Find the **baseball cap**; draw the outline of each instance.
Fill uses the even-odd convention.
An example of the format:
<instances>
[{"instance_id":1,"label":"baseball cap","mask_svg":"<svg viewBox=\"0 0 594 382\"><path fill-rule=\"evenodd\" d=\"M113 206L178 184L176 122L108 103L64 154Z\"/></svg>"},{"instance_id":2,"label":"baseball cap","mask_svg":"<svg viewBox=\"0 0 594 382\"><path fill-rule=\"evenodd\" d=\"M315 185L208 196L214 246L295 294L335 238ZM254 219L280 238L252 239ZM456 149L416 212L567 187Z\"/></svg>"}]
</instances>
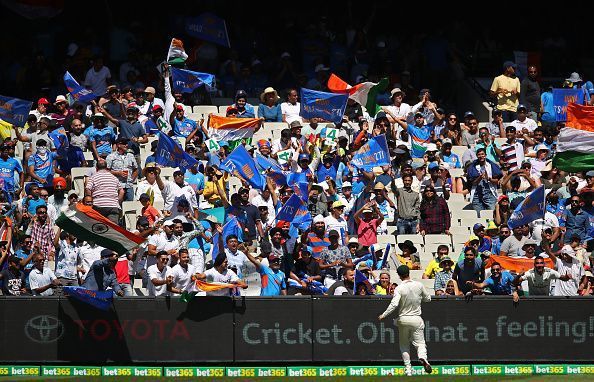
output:
<instances>
[{"instance_id":1,"label":"baseball cap","mask_svg":"<svg viewBox=\"0 0 594 382\"><path fill-rule=\"evenodd\" d=\"M475 223L473 227L473 231L480 230L480 229L484 229L485 227L484 225L480 223Z\"/></svg>"},{"instance_id":2,"label":"baseball cap","mask_svg":"<svg viewBox=\"0 0 594 382\"><path fill-rule=\"evenodd\" d=\"M118 254L114 251L106 248L102 250L100 256L102 257L100 258L108 257L112 256L114 254Z\"/></svg>"},{"instance_id":3,"label":"baseball cap","mask_svg":"<svg viewBox=\"0 0 594 382\"><path fill-rule=\"evenodd\" d=\"M594 177L594 170L591 170L586 173L586 177ZM343 186L344 188L344 185Z\"/></svg>"},{"instance_id":4,"label":"baseball cap","mask_svg":"<svg viewBox=\"0 0 594 382\"><path fill-rule=\"evenodd\" d=\"M521 104L517 106L517 111L519 112L521 110L527 111L527 109L525 105Z\"/></svg>"},{"instance_id":5,"label":"baseball cap","mask_svg":"<svg viewBox=\"0 0 594 382\"><path fill-rule=\"evenodd\" d=\"M505 61L503 65L503 69L507 69L509 67L513 67L515 70L517 67L517 65L512 61Z\"/></svg>"},{"instance_id":6,"label":"baseball cap","mask_svg":"<svg viewBox=\"0 0 594 382\"><path fill-rule=\"evenodd\" d=\"M58 95L55 100L54 104L65 102L67 102L67 100L65 96L63 95Z\"/></svg>"},{"instance_id":7,"label":"baseball cap","mask_svg":"<svg viewBox=\"0 0 594 382\"><path fill-rule=\"evenodd\" d=\"M345 207L344 203L341 201L334 201L332 205L332 209L336 208Z\"/></svg>"},{"instance_id":8,"label":"baseball cap","mask_svg":"<svg viewBox=\"0 0 594 382\"><path fill-rule=\"evenodd\" d=\"M238 111L237 107L236 107L232 105L226 108L226 113L229 114L231 112L236 112Z\"/></svg>"},{"instance_id":9,"label":"baseball cap","mask_svg":"<svg viewBox=\"0 0 594 382\"><path fill-rule=\"evenodd\" d=\"M163 109L160 105L154 105L152 109L153 112L160 110L164 110Z\"/></svg>"},{"instance_id":10,"label":"baseball cap","mask_svg":"<svg viewBox=\"0 0 594 382\"><path fill-rule=\"evenodd\" d=\"M46 99L48 98L40 98L37 102L38 106L39 105L43 104L46 105L51 103Z\"/></svg>"},{"instance_id":11,"label":"baseball cap","mask_svg":"<svg viewBox=\"0 0 594 382\"><path fill-rule=\"evenodd\" d=\"M154 95L156 92L154 87L149 87L151 86L147 87L146 87L144 91L146 93L150 93Z\"/></svg>"},{"instance_id":12,"label":"baseball cap","mask_svg":"<svg viewBox=\"0 0 594 382\"><path fill-rule=\"evenodd\" d=\"M431 170L439 168L439 166L437 162L430 162L428 166L428 168L431 172Z\"/></svg>"},{"instance_id":13,"label":"baseball cap","mask_svg":"<svg viewBox=\"0 0 594 382\"><path fill-rule=\"evenodd\" d=\"M437 147L435 143L428 143L426 149L426 151L437 151Z\"/></svg>"},{"instance_id":14,"label":"baseball cap","mask_svg":"<svg viewBox=\"0 0 594 382\"><path fill-rule=\"evenodd\" d=\"M337 230L330 230L328 234L328 237L340 237L340 235Z\"/></svg>"},{"instance_id":15,"label":"baseball cap","mask_svg":"<svg viewBox=\"0 0 594 382\"><path fill-rule=\"evenodd\" d=\"M443 146L448 145L453 146L452 142L450 138L446 138L442 140L442 144Z\"/></svg>"},{"instance_id":16,"label":"baseball cap","mask_svg":"<svg viewBox=\"0 0 594 382\"><path fill-rule=\"evenodd\" d=\"M302 154L299 154L298 161L307 160L308 162L310 158L309 154L304 153L300 153Z\"/></svg>"},{"instance_id":17,"label":"baseball cap","mask_svg":"<svg viewBox=\"0 0 594 382\"><path fill-rule=\"evenodd\" d=\"M464 113L464 117L465 119L469 117L473 117L475 116L473 112L471 111L467 111Z\"/></svg>"},{"instance_id":18,"label":"baseball cap","mask_svg":"<svg viewBox=\"0 0 594 382\"><path fill-rule=\"evenodd\" d=\"M181 105L176 105L175 108L176 111L184 111L184 107Z\"/></svg>"},{"instance_id":19,"label":"baseball cap","mask_svg":"<svg viewBox=\"0 0 594 382\"><path fill-rule=\"evenodd\" d=\"M289 126L291 128L289 129L297 128L301 128L303 127L299 121L294 121L292 122L291 122Z\"/></svg>"},{"instance_id":20,"label":"baseball cap","mask_svg":"<svg viewBox=\"0 0 594 382\"><path fill-rule=\"evenodd\" d=\"M472 236L471 234L468 240L469 243L473 241L480 241L480 238L477 236L473 234Z\"/></svg>"},{"instance_id":21,"label":"baseball cap","mask_svg":"<svg viewBox=\"0 0 594 382\"><path fill-rule=\"evenodd\" d=\"M347 181L345 181L344 183L343 181L342 188L342 189L347 188L352 188L352 186L351 182Z\"/></svg>"}]
</instances>

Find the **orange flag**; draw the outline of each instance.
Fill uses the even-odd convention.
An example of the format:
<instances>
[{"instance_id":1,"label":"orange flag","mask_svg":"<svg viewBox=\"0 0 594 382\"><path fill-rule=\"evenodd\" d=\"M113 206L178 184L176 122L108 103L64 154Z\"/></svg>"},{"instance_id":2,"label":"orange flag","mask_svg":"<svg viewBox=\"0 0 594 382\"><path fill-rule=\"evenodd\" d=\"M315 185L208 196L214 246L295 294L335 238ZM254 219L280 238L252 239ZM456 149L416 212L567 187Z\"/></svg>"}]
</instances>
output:
<instances>
[{"instance_id":1,"label":"orange flag","mask_svg":"<svg viewBox=\"0 0 594 382\"><path fill-rule=\"evenodd\" d=\"M507 256L491 255L486 263L486 268L490 268L493 262L498 262L504 270L512 271L518 273L526 272L528 270L533 269L534 265L534 259L522 258L515 258ZM554 262L549 258L545 258L545 266L552 269L554 268Z\"/></svg>"},{"instance_id":2,"label":"orange flag","mask_svg":"<svg viewBox=\"0 0 594 382\"><path fill-rule=\"evenodd\" d=\"M208 122L209 136L218 141L224 140L229 141L245 138L251 138L253 135L257 127L261 124L261 120L257 118L235 118L219 116L214 114L210 116Z\"/></svg>"},{"instance_id":3,"label":"orange flag","mask_svg":"<svg viewBox=\"0 0 594 382\"><path fill-rule=\"evenodd\" d=\"M581 105L574 103L569 103L567 106L567 120L566 125L573 128L587 131L594 132L594 106L587 106Z\"/></svg>"},{"instance_id":4,"label":"orange flag","mask_svg":"<svg viewBox=\"0 0 594 382\"><path fill-rule=\"evenodd\" d=\"M200 280L196 280L196 286L201 290L206 292L210 292L219 290L227 288L232 289L237 287L237 286L233 284L221 283L213 283L205 282Z\"/></svg>"}]
</instances>

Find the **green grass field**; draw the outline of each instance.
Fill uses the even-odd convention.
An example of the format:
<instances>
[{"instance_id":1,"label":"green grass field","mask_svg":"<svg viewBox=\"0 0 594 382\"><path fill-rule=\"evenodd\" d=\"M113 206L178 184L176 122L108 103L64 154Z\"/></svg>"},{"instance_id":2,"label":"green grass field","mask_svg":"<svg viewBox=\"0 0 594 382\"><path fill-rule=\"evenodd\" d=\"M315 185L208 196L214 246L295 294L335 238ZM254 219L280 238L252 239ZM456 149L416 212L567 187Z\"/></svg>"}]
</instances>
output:
<instances>
[{"instance_id":1,"label":"green grass field","mask_svg":"<svg viewBox=\"0 0 594 382\"><path fill-rule=\"evenodd\" d=\"M431 382L439 381L442 382L489 382L504 381L527 382L550 382L563 380L563 382L575 382L594 381L594 375L556 375L540 376L535 375L531 376L432 376L399 377L408 380L422 382L426 381ZM163 381L196 381L196 378L176 378L130 377L85 377L84 382L133 382L148 381L152 382ZM330 377L300 378L291 378L298 382L312 382L316 381L329 382L341 382L354 380L369 381L393 381L395 377ZM55 378L39 377L0 377L0 381L30 382L37 381L54 381L58 382L84 380L80 377L59 377ZM279 378L273 377L251 378L237 378L225 377L223 378L208 378L218 382L236 381L252 381L259 380L268 382L277 381L287 381L288 377Z\"/></svg>"}]
</instances>

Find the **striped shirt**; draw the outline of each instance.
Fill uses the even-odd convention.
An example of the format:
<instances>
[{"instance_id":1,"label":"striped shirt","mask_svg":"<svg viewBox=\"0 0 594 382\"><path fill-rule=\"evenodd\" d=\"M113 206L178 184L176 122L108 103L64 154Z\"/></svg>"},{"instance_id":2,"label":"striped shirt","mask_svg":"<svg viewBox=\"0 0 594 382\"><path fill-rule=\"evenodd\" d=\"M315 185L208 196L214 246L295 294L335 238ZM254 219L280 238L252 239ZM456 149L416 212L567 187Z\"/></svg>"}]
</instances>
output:
<instances>
[{"instance_id":1,"label":"striped shirt","mask_svg":"<svg viewBox=\"0 0 594 382\"><path fill-rule=\"evenodd\" d=\"M508 165L508 171L514 171L520 167L524 159L524 147L522 143L517 141L512 144L506 142L501 146L502 154L502 161Z\"/></svg>"},{"instance_id":2,"label":"striped shirt","mask_svg":"<svg viewBox=\"0 0 594 382\"><path fill-rule=\"evenodd\" d=\"M90 177L89 178L86 187L93 199L93 205L99 207L115 207L120 208L118 197L121 186L119 180L107 170L100 170Z\"/></svg>"},{"instance_id":3,"label":"striped shirt","mask_svg":"<svg viewBox=\"0 0 594 382\"><path fill-rule=\"evenodd\" d=\"M308 233L308 244L311 248L312 256L316 259L320 258L321 253L330 245L330 241L326 233L323 238L321 238L313 232Z\"/></svg>"}]
</instances>

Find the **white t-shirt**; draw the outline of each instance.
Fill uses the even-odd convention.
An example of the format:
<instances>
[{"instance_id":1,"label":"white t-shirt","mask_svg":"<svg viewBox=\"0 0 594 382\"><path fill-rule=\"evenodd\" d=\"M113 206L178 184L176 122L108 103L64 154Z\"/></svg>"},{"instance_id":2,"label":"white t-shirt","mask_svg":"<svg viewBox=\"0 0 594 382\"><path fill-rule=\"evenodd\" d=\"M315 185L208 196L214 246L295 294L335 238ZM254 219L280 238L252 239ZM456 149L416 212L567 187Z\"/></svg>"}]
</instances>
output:
<instances>
[{"instance_id":1,"label":"white t-shirt","mask_svg":"<svg viewBox=\"0 0 594 382\"><path fill-rule=\"evenodd\" d=\"M54 294L53 288L50 288L43 292L39 294L34 291L35 289L43 287L51 283L56 277L54 273L50 268L44 267L42 271L39 271L35 266L31 271L29 275L29 282L31 290L34 295L49 296Z\"/></svg>"},{"instance_id":2,"label":"white t-shirt","mask_svg":"<svg viewBox=\"0 0 594 382\"><path fill-rule=\"evenodd\" d=\"M239 276L243 275L242 274L242 269L244 265L249 262L247 257L242 251L238 250L234 254L227 248L225 251L228 263L228 267L232 267L236 268Z\"/></svg>"},{"instance_id":3,"label":"white t-shirt","mask_svg":"<svg viewBox=\"0 0 594 382\"><path fill-rule=\"evenodd\" d=\"M540 243L542 239L542 232L547 228L559 228L559 223L558 218L553 214L547 211L545 215L544 219L538 219L528 224L532 231L532 239Z\"/></svg>"},{"instance_id":4,"label":"white t-shirt","mask_svg":"<svg viewBox=\"0 0 594 382\"><path fill-rule=\"evenodd\" d=\"M104 65L97 73L94 68L89 69L86 75L84 85L90 87L94 94L99 96L106 94L107 84L107 80L111 78L111 74L109 69Z\"/></svg>"},{"instance_id":5,"label":"white t-shirt","mask_svg":"<svg viewBox=\"0 0 594 382\"><path fill-rule=\"evenodd\" d=\"M84 280L88 274L90 268L94 261L101 259L101 251L106 248L96 245L92 246L85 242L80 248L79 256L80 260L80 264L85 272L81 277Z\"/></svg>"},{"instance_id":6,"label":"white t-shirt","mask_svg":"<svg viewBox=\"0 0 594 382\"><path fill-rule=\"evenodd\" d=\"M226 269L223 274L219 273L214 267L205 272L206 278L206 282L213 283L231 283L239 281L239 278L232 270ZM231 293L231 289L224 289L208 292L205 294L208 296L229 296Z\"/></svg>"},{"instance_id":7,"label":"white t-shirt","mask_svg":"<svg viewBox=\"0 0 594 382\"><path fill-rule=\"evenodd\" d=\"M394 105L386 106L386 110L387 109L393 114L397 117L407 120L409 116L412 112L412 107L408 104L403 102L399 107Z\"/></svg>"},{"instance_id":8,"label":"white t-shirt","mask_svg":"<svg viewBox=\"0 0 594 382\"><path fill-rule=\"evenodd\" d=\"M192 275L196 273L194 266L190 264L184 269L180 264L176 264L167 274L167 276L173 276L173 287L180 290L189 292L196 291L195 283L191 279ZM171 294L175 296L179 296L179 294L173 293Z\"/></svg>"},{"instance_id":9,"label":"white t-shirt","mask_svg":"<svg viewBox=\"0 0 594 382\"><path fill-rule=\"evenodd\" d=\"M559 279L560 275L557 271L545 267L542 275L539 274L533 269L528 270L524 275L520 277L520 281L528 280L528 290L530 296L536 295L540 295L549 296L551 291L551 281L554 280Z\"/></svg>"},{"instance_id":10,"label":"white t-shirt","mask_svg":"<svg viewBox=\"0 0 594 382\"><path fill-rule=\"evenodd\" d=\"M538 127L536 122L532 119L530 118L526 118L523 122L516 120L510 123L510 125L516 127L517 132L518 131L522 131L525 127L529 132L532 132Z\"/></svg>"},{"instance_id":11,"label":"white t-shirt","mask_svg":"<svg viewBox=\"0 0 594 382\"><path fill-rule=\"evenodd\" d=\"M339 233L340 237L339 243L344 241L343 234L347 235L348 229L347 222L342 216L337 219L332 215L328 215L324 220L326 227L326 231L335 230Z\"/></svg>"},{"instance_id":12,"label":"white t-shirt","mask_svg":"<svg viewBox=\"0 0 594 382\"><path fill-rule=\"evenodd\" d=\"M578 287L581 280L585 273L582 265L577 259L572 259L572 263L565 263L559 258L557 258L556 269L562 277L567 274L571 275L571 279L566 281L558 280L556 281L553 293L554 296L578 296Z\"/></svg>"},{"instance_id":13,"label":"white t-shirt","mask_svg":"<svg viewBox=\"0 0 594 382\"><path fill-rule=\"evenodd\" d=\"M302 123L303 122L303 118L299 115L300 113L300 102L296 102L295 106L287 102L285 102L281 104L281 110L282 114L286 116L286 122L289 124L294 121L298 121Z\"/></svg>"},{"instance_id":14,"label":"white t-shirt","mask_svg":"<svg viewBox=\"0 0 594 382\"><path fill-rule=\"evenodd\" d=\"M178 236L172 235L169 239L164 231L159 234L155 234L150 236L148 240L148 244L156 247L156 252L163 251L168 251L172 249L178 249L180 244ZM156 256L147 256L146 264L147 268L155 264L156 264Z\"/></svg>"},{"instance_id":15,"label":"white t-shirt","mask_svg":"<svg viewBox=\"0 0 594 382\"><path fill-rule=\"evenodd\" d=\"M189 184L185 183L181 187L176 183L172 181L167 181L161 193L164 200L164 209L171 211L176 211L178 202L180 197L184 196L189 203L191 208L196 209L198 208L198 205L195 191Z\"/></svg>"},{"instance_id":16,"label":"white t-shirt","mask_svg":"<svg viewBox=\"0 0 594 382\"><path fill-rule=\"evenodd\" d=\"M152 281L154 279L165 280L168 272L172 270L169 266L165 266L162 271L159 271L157 264L153 264L155 265L150 266L147 271L149 276L149 282L147 287L149 296L167 296L170 294L167 290L167 285L163 284L158 286L155 286Z\"/></svg>"}]
</instances>

